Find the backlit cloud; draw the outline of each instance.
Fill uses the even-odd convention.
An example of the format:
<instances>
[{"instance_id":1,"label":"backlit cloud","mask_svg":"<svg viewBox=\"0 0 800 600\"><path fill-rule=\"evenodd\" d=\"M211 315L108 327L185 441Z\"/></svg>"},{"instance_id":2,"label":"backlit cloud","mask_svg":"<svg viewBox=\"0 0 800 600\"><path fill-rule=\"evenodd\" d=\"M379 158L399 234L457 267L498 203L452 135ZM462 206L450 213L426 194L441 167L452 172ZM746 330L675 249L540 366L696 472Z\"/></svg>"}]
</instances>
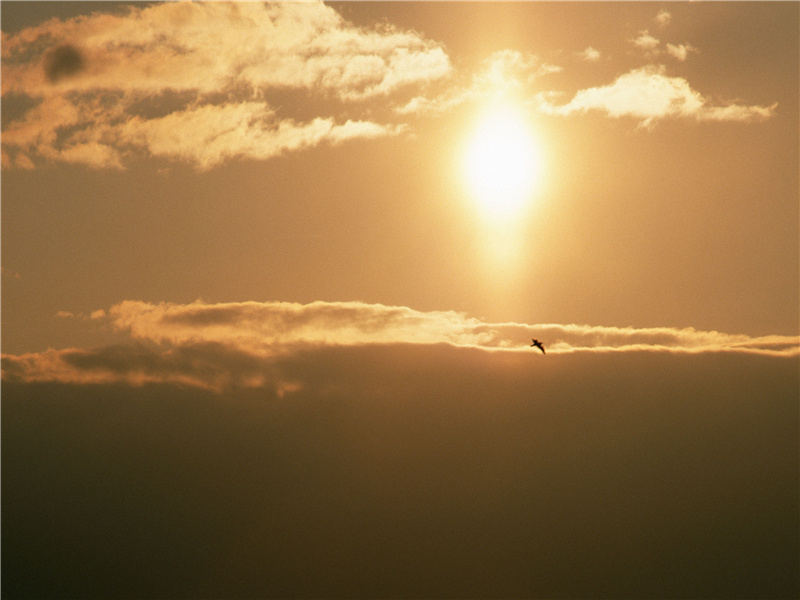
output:
<instances>
[{"instance_id":1,"label":"backlit cloud","mask_svg":"<svg viewBox=\"0 0 800 600\"><path fill-rule=\"evenodd\" d=\"M278 302L261 303L257 302L206 304L199 301L188 305L167 303L154 304L136 301L126 301L112 307L107 313L114 327L128 332L134 339L179 345L210 342L231 345L254 354L269 355L288 351L298 346L332 345L336 346L395 343L416 343L420 344L449 343L456 345L496 347L507 345L491 328L477 320L452 311L422 312L410 308L353 302L316 302L309 304Z\"/></svg>"},{"instance_id":2,"label":"backlit cloud","mask_svg":"<svg viewBox=\"0 0 800 600\"><path fill-rule=\"evenodd\" d=\"M31 168L36 157L102 167L123 167L125 154L138 151L208 167L235 156L261 159L325 142L396 134L403 127L378 123L367 119L341 119L323 115L309 120L279 113L269 98L276 92L298 93L324 104L332 99L347 103L391 95L399 90L442 78L450 73L449 58L441 47L417 34L386 25L369 29L356 28L323 3L159 3L142 8L128 7L121 14L95 14L63 21L55 19L2 38L2 92L5 103L23 97L33 106L11 121L3 132L3 165Z\"/></svg>"},{"instance_id":3,"label":"backlit cloud","mask_svg":"<svg viewBox=\"0 0 800 600\"><path fill-rule=\"evenodd\" d=\"M680 44L676 45L669 43L667 43L665 48L667 53L682 62L686 60L688 56L689 52L700 52L698 50L689 44Z\"/></svg>"},{"instance_id":4,"label":"backlit cloud","mask_svg":"<svg viewBox=\"0 0 800 600\"><path fill-rule=\"evenodd\" d=\"M495 52L481 62L469 80L459 85L454 85L441 94L415 96L405 104L395 109L398 114L421 113L441 113L466 102L479 101L507 93L516 93L526 90L529 84L548 74L562 72L562 67L543 61L538 55L507 49Z\"/></svg>"},{"instance_id":5,"label":"backlit cloud","mask_svg":"<svg viewBox=\"0 0 800 600\"><path fill-rule=\"evenodd\" d=\"M547 113L565 115L593 110L604 112L613 118L630 117L639 119L644 127L657 120L668 118L688 118L700 121L735 121L746 122L766 119L772 115L777 105L762 106L731 104L723 106L714 106L698 92L691 87L686 79L666 75L664 66L645 66L621 75L609 85L579 90L570 102L563 105L553 105L544 94L539 96L540 109Z\"/></svg>"},{"instance_id":6,"label":"backlit cloud","mask_svg":"<svg viewBox=\"0 0 800 600\"><path fill-rule=\"evenodd\" d=\"M280 366L296 355L327 348L402 345L439 345L494 352L530 353L529 340L533 336L544 341L548 355L581 352L666 352L689 353L722 352L785 356L800 356L800 337L778 335L757 337L683 328L630 328L552 324L488 323L453 311L419 311L406 307L350 302L316 302L305 304L281 302L203 303L179 304L126 301L113 306L106 312L93 311L92 320L107 319L113 327L132 337L132 344L88 350L70 349L2 356L3 379L18 381L52 381L82 383L104 383L123 382L136 385L161 382L219 390L232 385L250 387L269 385L279 394L302 388L303 381Z\"/></svg>"},{"instance_id":7,"label":"backlit cloud","mask_svg":"<svg viewBox=\"0 0 800 600\"><path fill-rule=\"evenodd\" d=\"M639 36L633 40L634 45L644 50L655 50L661 42L658 39L649 34L650 33L646 30L640 32Z\"/></svg>"},{"instance_id":8,"label":"backlit cloud","mask_svg":"<svg viewBox=\"0 0 800 600\"><path fill-rule=\"evenodd\" d=\"M658 13L654 19L659 26L663 28L670 24L672 17L671 13L664 9L661 9Z\"/></svg>"},{"instance_id":9,"label":"backlit cloud","mask_svg":"<svg viewBox=\"0 0 800 600\"><path fill-rule=\"evenodd\" d=\"M590 46L584 50L577 55L584 60L591 62L595 62L599 60L601 56L600 51Z\"/></svg>"}]
</instances>

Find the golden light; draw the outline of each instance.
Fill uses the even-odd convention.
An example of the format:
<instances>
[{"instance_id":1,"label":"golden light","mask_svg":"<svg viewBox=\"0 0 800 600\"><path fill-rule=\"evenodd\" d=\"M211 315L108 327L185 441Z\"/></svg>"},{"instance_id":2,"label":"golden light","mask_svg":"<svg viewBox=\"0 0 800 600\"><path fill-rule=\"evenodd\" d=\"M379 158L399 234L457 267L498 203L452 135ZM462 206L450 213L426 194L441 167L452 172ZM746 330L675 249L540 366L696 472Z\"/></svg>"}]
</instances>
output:
<instances>
[{"instance_id":1,"label":"golden light","mask_svg":"<svg viewBox=\"0 0 800 600\"><path fill-rule=\"evenodd\" d=\"M492 106L487 110L468 144L464 162L465 178L471 193L479 206L489 218L504 218L517 215L530 199L541 176L542 158L529 124L521 111L510 105Z\"/></svg>"}]
</instances>

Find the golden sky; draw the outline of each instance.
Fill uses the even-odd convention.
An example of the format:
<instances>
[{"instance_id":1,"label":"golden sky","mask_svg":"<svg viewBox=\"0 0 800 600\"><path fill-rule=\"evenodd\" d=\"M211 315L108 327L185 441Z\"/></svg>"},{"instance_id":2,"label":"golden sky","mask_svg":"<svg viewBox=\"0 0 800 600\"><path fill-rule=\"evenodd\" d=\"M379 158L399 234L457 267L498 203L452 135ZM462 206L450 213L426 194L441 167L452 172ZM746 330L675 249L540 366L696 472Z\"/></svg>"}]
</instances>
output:
<instances>
[{"instance_id":1,"label":"golden sky","mask_svg":"<svg viewBox=\"0 0 800 600\"><path fill-rule=\"evenodd\" d=\"M17 2L2 1L2 178L0 185L2 271L3 503L4 592L19 597L423 597L797 597L797 357L800 353L800 5L796 2L207 2ZM530 338L542 340L547 354L530 347Z\"/></svg>"},{"instance_id":2,"label":"golden sky","mask_svg":"<svg viewBox=\"0 0 800 600\"><path fill-rule=\"evenodd\" d=\"M429 311L453 310L491 322L587 324L595 326L696 328L754 336L798 333L798 104L796 4L500 3L189 4L3 3L2 261L4 351L16 352L92 342L86 326L54 315L88 315L126 300L152 302L357 301Z\"/></svg>"}]
</instances>

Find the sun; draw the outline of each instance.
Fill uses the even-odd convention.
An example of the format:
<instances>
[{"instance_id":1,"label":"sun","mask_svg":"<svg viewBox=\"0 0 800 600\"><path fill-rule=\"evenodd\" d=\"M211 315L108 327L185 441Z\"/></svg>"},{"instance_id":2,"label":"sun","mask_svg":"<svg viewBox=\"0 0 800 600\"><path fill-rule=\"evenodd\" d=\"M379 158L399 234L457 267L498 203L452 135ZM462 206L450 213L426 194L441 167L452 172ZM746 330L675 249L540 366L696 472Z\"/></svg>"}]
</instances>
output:
<instances>
[{"instance_id":1,"label":"sun","mask_svg":"<svg viewBox=\"0 0 800 600\"><path fill-rule=\"evenodd\" d=\"M522 111L506 104L490 107L482 116L467 146L463 164L467 186L478 205L487 216L495 218L502 218L517 215L530 199L541 176L542 164L541 154L530 126Z\"/></svg>"}]
</instances>

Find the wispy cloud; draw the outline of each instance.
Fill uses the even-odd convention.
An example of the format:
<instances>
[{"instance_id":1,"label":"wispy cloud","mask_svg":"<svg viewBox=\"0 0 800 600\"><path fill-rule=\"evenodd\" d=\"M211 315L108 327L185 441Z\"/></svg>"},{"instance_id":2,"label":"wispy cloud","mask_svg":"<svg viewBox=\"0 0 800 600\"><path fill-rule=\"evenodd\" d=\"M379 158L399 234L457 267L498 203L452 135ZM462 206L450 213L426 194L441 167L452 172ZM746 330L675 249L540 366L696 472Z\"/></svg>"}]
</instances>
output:
<instances>
[{"instance_id":1,"label":"wispy cloud","mask_svg":"<svg viewBox=\"0 0 800 600\"><path fill-rule=\"evenodd\" d=\"M660 45L660 40L649 34L648 30L644 30L640 32L638 37L632 40L635 46L644 50L654 50Z\"/></svg>"},{"instance_id":2,"label":"wispy cloud","mask_svg":"<svg viewBox=\"0 0 800 600\"><path fill-rule=\"evenodd\" d=\"M665 55L672 57L682 62L686 61L690 52L699 52L699 50L688 43L676 44L667 42L662 50L661 45L661 40L650 34L649 30L646 29L639 32L638 36L630 40L638 49L643 51L645 56L649 59L652 60ZM665 10L661 10L654 19L663 30L671 21L671 14Z\"/></svg>"},{"instance_id":3,"label":"wispy cloud","mask_svg":"<svg viewBox=\"0 0 800 600\"><path fill-rule=\"evenodd\" d=\"M2 93L5 101L25 97L35 105L3 130L3 166L33 167L36 157L100 167L123 167L125 154L143 150L157 156L188 161L205 169L233 156L261 158L326 142L397 134L403 127L359 119L339 120L329 115L302 121L277 111L269 100L274 92L292 92L314 97L323 105L329 98L348 103L384 96L449 75L451 65L443 48L417 34L386 25L369 29L355 27L323 3L208 3L160 3L114 15L97 13L64 21L56 19L2 38Z\"/></svg>"},{"instance_id":4,"label":"wispy cloud","mask_svg":"<svg viewBox=\"0 0 800 600\"><path fill-rule=\"evenodd\" d=\"M688 353L727 352L782 356L800 356L800 337L776 335L760 337L684 328L643 328L550 324L490 323L451 311L419 311L406 307L356 302L315 302L308 304L277 302L254 302L207 304L200 301L189 304L124 301L106 311L93 311L91 319L107 319L113 327L132 337L132 344L90 350L70 349L2 356L3 379L22 381L53 381L83 383L107 383L121 381L136 385L161 381L218 390L228 386L271 386L280 393L302 387L302 382L281 372L280 363L298 354L325 348L403 344L430 345L443 344L492 352L530 352L528 340L533 336L544 341L549 355L580 352L667 352Z\"/></svg>"},{"instance_id":5,"label":"wispy cloud","mask_svg":"<svg viewBox=\"0 0 800 600\"><path fill-rule=\"evenodd\" d=\"M108 315L114 327L127 332L135 339L175 345L202 343L230 344L252 353L272 354L301 345L350 345L404 343L430 344L441 343L490 349L524 350L531 335L547 339L551 351L655 349L683 351L724 350L759 351L774 342L779 344L798 343L798 338L751 338L747 336L685 329L661 328L626 328L580 325L490 323L452 311L418 311L411 308L354 302L315 302L308 304L277 302L258 302L207 304L199 301L191 304L149 303L138 301L125 301L110 308Z\"/></svg>"},{"instance_id":6,"label":"wispy cloud","mask_svg":"<svg viewBox=\"0 0 800 600\"><path fill-rule=\"evenodd\" d=\"M731 104L723 106L714 106L698 92L692 88L685 78L667 76L665 67L651 65L633 70L620 76L612 84L579 90L570 102L562 105L553 105L544 94L539 96L539 106L542 111L552 114L568 115L574 112L601 111L614 118L629 117L640 119L642 126L648 126L657 120L671 118L687 118L699 121L734 121L745 122L761 120L771 117L777 105L764 106Z\"/></svg>"},{"instance_id":7,"label":"wispy cloud","mask_svg":"<svg viewBox=\"0 0 800 600\"><path fill-rule=\"evenodd\" d=\"M671 13L664 9L661 9L657 14L654 19L659 26L663 28L670 24L672 17Z\"/></svg>"},{"instance_id":8,"label":"wispy cloud","mask_svg":"<svg viewBox=\"0 0 800 600\"><path fill-rule=\"evenodd\" d=\"M431 114L442 113L466 102L476 102L510 93L524 93L531 83L548 74L562 72L562 67L543 61L538 55L507 49L495 52L485 59L481 61L476 71L466 83L452 85L449 89L437 95L420 95L413 98L405 104L395 109L398 114Z\"/></svg>"},{"instance_id":9,"label":"wispy cloud","mask_svg":"<svg viewBox=\"0 0 800 600\"><path fill-rule=\"evenodd\" d=\"M600 51L590 46L589 46L577 55L582 59L589 62L597 62L601 57Z\"/></svg>"},{"instance_id":10,"label":"wispy cloud","mask_svg":"<svg viewBox=\"0 0 800 600\"><path fill-rule=\"evenodd\" d=\"M666 47L666 53L682 62L686 60L690 52L699 52L699 50L689 44L681 44L675 45L667 42Z\"/></svg>"},{"instance_id":11,"label":"wispy cloud","mask_svg":"<svg viewBox=\"0 0 800 600\"><path fill-rule=\"evenodd\" d=\"M478 320L450 311L421 312L410 308L353 302L316 302L309 304L278 302L261 303L257 302L210 304L199 302L185 305L168 303L154 304L137 301L126 301L112 307L107 313L115 329L127 331L134 339L179 345L210 342L233 345L254 354L271 355L292 350L298 346L383 344L390 343L449 343L468 346L503 346L505 342Z\"/></svg>"}]
</instances>

